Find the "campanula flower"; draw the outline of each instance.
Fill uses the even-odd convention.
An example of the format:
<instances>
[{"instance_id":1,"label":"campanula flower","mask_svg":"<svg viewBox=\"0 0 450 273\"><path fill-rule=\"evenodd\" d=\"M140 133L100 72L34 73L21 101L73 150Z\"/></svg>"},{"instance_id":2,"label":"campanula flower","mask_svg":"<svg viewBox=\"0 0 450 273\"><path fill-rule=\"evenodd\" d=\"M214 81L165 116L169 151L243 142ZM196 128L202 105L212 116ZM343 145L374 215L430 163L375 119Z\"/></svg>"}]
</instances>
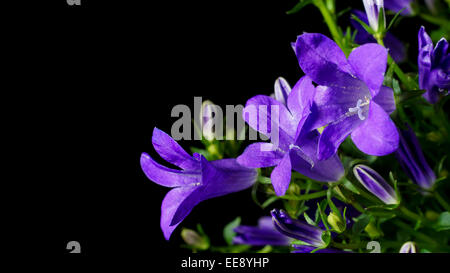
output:
<instances>
[{"instance_id":1,"label":"campanula flower","mask_svg":"<svg viewBox=\"0 0 450 273\"><path fill-rule=\"evenodd\" d=\"M154 147L157 153L165 160L181 169L173 169L160 165L147 154L143 153L140 160L141 168L149 179L160 185L173 188L165 197L162 203L161 212L161 228L165 237L168 241L172 232L177 226L191 211L197 204L205 200L216 197L243 190L253 185L257 177L257 170L240 166L235 159L225 159L208 162L202 155L195 153L192 157L176 142L168 135L155 127L153 132L152 141Z\"/></svg>"},{"instance_id":2,"label":"campanula flower","mask_svg":"<svg viewBox=\"0 0 450 273\"><path fill-rule=\"evenodd\" d=\"M426 161L419 143L417 138L412 128L408 126L408 130L400 130L400 142L399 147L395 154L402 168L411 180L417 184L424 189L428 189L432 187L436 178L435 174Z\"/></svg>"},{"instance_id":3,"label":"campanula flower","mask_svg":"<svg viewBox=\"0 0 450 273\"><path fill-rule=\"evenodd\" d=\"M250 145L245 149L244 153L237 158L238 163L245 167L256 168L276 166L271 174L271 180L277 195L284 195L289 186L292 169L314 180L328 182L338 181L344 175L344 169L337 155L332 156L323 161L317 161L317 147L320 134L315 130L304 131L303 126L311 113L310 108L316 91L309 77L303 77L295 85L287 98L286 105L269 96L259 95L248 100L243 112L243 119L254 129L266 135L271 135L271 143L258 142Z\"/></svg>"},{"instance_id":4,"label":"campanula flower","mask_svg":"<svg viewBox=\"0 0 450 273\"><path fill-rule=\"evenodd\" d=\"M317 83L316 93L311 110L311 114L304 126L306 131L327 125L320 137L318 151L318 160L325 160L336 153L339 146L350 133L354 144L363 152L367 154L379 156L390 154L398 148L399 138L397 128L389 116L395 109L395 103L392 89L382 85L387 64L387 50L380 45L371 43L360 46L352 51L347 59L345 55L336 43L322 34L306 33L297 37L295 50L300 66L307 76Z\"/></svg>"},{"instance_id":5,"label":"campanula flower","mask_svg":"<svg viewBox=\"0 0 450 273\"><path fill-rule=\"evenodd\" d=\"M252 226L240 225L233 230L238 234L233 238L233 244L246 244L255 246L272 245L285 246L289 246L292 239L284 235L277 231L275 227L271 217L266 216L260 218L258 222L258 226Z\"/></svg>"},{"instance_id":6,"label":"campanula flower","mask_svg":"<svg viewBox=\"0 0 450 273\"><path fill-rule=\"evenodd\" d=\"M413 10L411 6L411 2L414 0L384 0L384 2L385 8L390 10L396 13L403 9L404 9L401 14L404 15L411 15L413 12Z\"/></svg>"},{"instance_id":7,"label":"campanula flower","mask_svg":"<svg viewBox=\"0 0 450 273\"><path fill-rule=\"evenodd\" d=\"M399 201L395 192L393 188L375 171L369 167L364 165L359 164L353 168L353 172L358 181L370 192L386 204L398 204Z\"/></svg>"},{"instance_id":8,"label":"campanula flower","mask_svg":"<svg viewBox=\"0 0 450 273\"><path fill-rule=\"evenodd\" d=\"M406 56L406 51L405 47L402 42L389 32L387 32L383 40L386 48L388 49L389 53L395 62L399 63L405 60ZM376 43L376 39L362 27L360 23L352 19L351 23L357 31L355 38L355 42L360 45L368 43ZM366 14L364 12L357 10L353 10L352 13L356 16L362 21L367 24L369 24Z\"/></svg>"},{"instance_id":9,"label":"campanula flower","mask_svg":"<svg viewBox=\"0 0 450 273\"><path fill-rule=\"evenodd\" d=\"M322 236L325 231L300 220L293 219L284 211L275 209L271 211L271 213L273 222L277 230L283 234L290 237L301 241L311 246L316 247L321 247L325 246L325 242L323 241Z\"/></svg>"},{"instance_id":10,"label":"campanula flower","mask_svg":"<svg viewBox=\"0 0 450 273\"><path fill-rule=\"evenodd\" d=\"M377 31L378 31L379 26L379 22L380 10L383 10L383 14L382 14L384 17L384 5L383 0L363 0L364 7L366 12L370 27L376 32ZM385 22L385 19L382 21Z\"/></svg>"},{"instance_id":11,"label":"campanula flower","mask_svg":"<svg viewBox=\"0 0 450 273\"><path fill-rule=\"evenodd\" d=\"M401 248L399 252L400 253L416 253L417 251L416 252L416 247L414 242L409 241L409 242L404 243Z\"/></svg>"},{"instance_id":12,"label":"campanula flower","mask_svg":"<svg viewBox=\"0 0 450 273\"><path fill-rule=\"evenodd\" d=\"M448 43L444 37L440 39L434 48L432 40L426 32L424 27L422 26L419 31L418 38L419 42L418 68L419 70L419 87L427 92L422 95L427 101L433 104L437 102L441 95L447 95L450 88L450 55L448 52Z\"/></svg>"}]
</instances>

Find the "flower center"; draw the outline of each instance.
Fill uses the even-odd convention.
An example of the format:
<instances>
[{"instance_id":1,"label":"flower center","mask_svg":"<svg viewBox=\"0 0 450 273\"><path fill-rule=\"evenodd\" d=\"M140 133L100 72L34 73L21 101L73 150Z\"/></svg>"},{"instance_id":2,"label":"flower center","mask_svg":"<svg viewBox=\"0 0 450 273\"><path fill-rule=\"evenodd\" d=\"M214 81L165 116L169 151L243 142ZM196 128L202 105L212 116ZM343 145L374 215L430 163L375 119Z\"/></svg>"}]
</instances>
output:
<instances>
[{"instance_id":1,"label":"flower center","mask_svg":"<svg viewBox=\"0 0 450 273\"><path fill-rule=\"evenodd\" d=\"M365 96L364 99L365 99L364 103L362 99L358 99L356 106L357 107L352 107L348 109L349 113L353 113L357 112L358 116L360 119L361 120L365 120L366 117L363 115L363 111L362 107L369 105L370 101L370 99Z\"/></svg>"}]
</instances>

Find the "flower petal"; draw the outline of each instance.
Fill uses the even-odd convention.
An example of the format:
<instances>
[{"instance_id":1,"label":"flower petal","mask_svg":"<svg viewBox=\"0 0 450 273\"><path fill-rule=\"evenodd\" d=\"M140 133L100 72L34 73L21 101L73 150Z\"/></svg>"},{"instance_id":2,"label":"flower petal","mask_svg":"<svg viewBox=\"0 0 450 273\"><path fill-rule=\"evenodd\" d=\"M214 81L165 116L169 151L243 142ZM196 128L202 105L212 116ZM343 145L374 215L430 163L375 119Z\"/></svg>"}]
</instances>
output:
<instances>
[{"instance_id":1,"label":"flower petal","mask_svg":"<svg viewBox=\"0 0 450 273\"><path fill-rule=\"evenodd\" d=\"M393 90L389 87L383 85L377 95L373 98L373 101L383 108L383 110L389 114L391 114L394 110L395 112L396 107Z\"/></svg>"},{"instance_id":2,"label":"flower petal","mask_svg":"<svg viewBox=\"0 0 450 273\"><path fill-rule=\"evenodd\" d=\"M182 187L173 189L167 193L162 203L161 210L161 216L160 225L166 240L170 240L169 239L173 231L184 218L177 223L173 225L171 225L174 216L180 205L195 189L194 187Z\"/></svg>"},{"instance_id":3,"label":"flower petal","mask_svg":"<svg viewBox=\"0 0 450 273\"><path fill-rule=\"evenodd\" d=\"M365 82L369 89L374 98L382 85L384 78L384 74L386 70L387 62L387 50L383 46L373 43L369 43L358 47L351 52L349 56L348 61L352 67L357 77Z\"/></svg>"},{"instance_id":4,"label":"flower petal","mask_svg":"<svg viewBox=\"0 0 450 273\"><path fill-rule=\"evenodd\" d=\"M373 101L371 102L367 120L363 124L353 131L351 136L354 143L360 150L369 155L381 156L389 154L397 150L399 143L399 135L395 125L383 108Z\"/></svg>"},{"instance_id":5,"label":"flower petal","mask_svg":"<svg viewBox=\"0 0 450 273\"><path fill-rule=\"evenodd\" d=\"M296 83L292 90L288 98L287 103L288 109L293 116L298 121L302 119L302 117L306 116L310 113L310 109L312 105L316 90L313 84L311 78L304 76Z\"/></svg>"},{"instance_id":6,"label":"flower petal","mask_svg":"<svg viewBox=\"0 0 450 273\"><path fill-rule=\"evenodd\" d=\"M291 175L291 160L288 152L286 154L281 161L274 169L271 174L271 179L276 195L281 196L283 196L288 188L290 183Z\"/></svg>"},{"instance_id":7,"label":"flower petal","mask_svg":"<svg viewBox=\"0 0 450 273\"><path fill-rule=\"evenodd\" d=\"M329 158L336 153L338 148L348 135L360 125L364 122L359 118L359 116L354 114L337 121L327 126L322 133L319 140L318 159L321 160L325 160Z\"/></svg>"},{"instance_id":8,"label":"flower petal","mask_svg":"<svg viewBox=\"0 0 450 273\"><path fill-rule=\"evenodd\" d=\"M271 97L262 95L258 95L253 97L247 101L246 106L243 111L243 118L249 125L251 127L257 131L269 137L273 134L278 136L281 148L286 148L287 143L292 143L296 133L297 125L295 120L288 110L286 106Z\"/></svg>"},{"instance_id":9,"label":"flower petal","mask_svg":"<svg viewBox=\"0 0 450 273\"><path fill-rule=\"evenodd\" d=\"M302 156L298 155L295 149L292 149L290 154L291 158L292 169L314 180L325 182L329 182L338 181L345 173L343 166L339 158L336 154L325 160L319 161L317 158L317 151L320 134L315 129L300 139L296 144L300 146L303 152L311 158L307 162ZM314 166L311 166L310 161L314 162Z\"/></svg>"},{"instance_id":10,"label":"flower petal","mask_svg":"<svg viewBox=\"0 0 450 273\"><path fill-rule=\"evenodd\" d=\"M198 170L200 167L200 162L194 159L174 140L169 135L155 127L153 131L152 142L155 149L161 157L170 163L175 165L183 169L188 170Z\"/></svg>"},{"instance_id":11,"label":"flower petal","mask_svg":"<svg viewBox=\"0 0 450 273\"><path fill-rule=\"evenodd\" d=\"M305 33L305 34L298 36L295 48L297 59L302 70L315 82L320 85L354 89L360 87L360 81L352 77L353 71L351 67L348 63L344 54L336 43L324 35L316 33Z\"/></svg>"},{"instance_id":12,"label":"flower petal","mask_svg":"<svg viewBox=\"0 0 450 273\"><path fill-rule=\"evenodd\" d=\"M247 146L243 153L237 159L237 161L240 165L251 168L259 168L275 166L280 162L284 155L280 150L275 150L274 144L268 143L254 143L248 146Z\"/></svg>"},{"instance_id":13,"label":"flower petal","mask_svg":"<svg viewBox=\"0 0 450 273\"><path fill-rule=\"evenodd\" d=\"M399 201L393 188L375 171L369 167L361 164L357 164L353 169L353 172L358 181L370 192L386 204L397 204Z\"/></svg>"},{"instance_id":14,"label":"flower petal","mask_svg":"<svg viewBox=\"0 0 450 273\"><path fill-rule=\"evenodd\" d=\"M161 165L156 162L146 153L142 153L140 161L141 167L144 172L149 179L158 184L163 186L170 187L185 186L194 184L200 182L201 178L200 174L200 170L196 171L187 171L171 169Z\"/></svg>"}]
</instances>

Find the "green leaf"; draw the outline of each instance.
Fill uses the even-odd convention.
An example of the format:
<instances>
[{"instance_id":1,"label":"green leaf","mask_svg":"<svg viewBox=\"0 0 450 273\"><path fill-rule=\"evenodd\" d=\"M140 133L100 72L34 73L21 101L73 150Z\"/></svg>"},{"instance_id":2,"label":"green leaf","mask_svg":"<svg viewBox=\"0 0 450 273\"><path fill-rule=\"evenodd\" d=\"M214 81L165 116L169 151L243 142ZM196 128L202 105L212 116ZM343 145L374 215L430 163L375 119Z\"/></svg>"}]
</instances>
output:
<instances>
[{"instance_id":1,"label":"green leaf","mask_svg":"<svg viewBox=\"0 0 450 273\"><path fill-rule=\"evenodd\" d=\"M449 230L450 230L450 212L444 212L442 213L441 213L434 227L436 231Z\"/></svg>"},{"instance_id":2,"label":"green leaf","mask_svg":"<svg viewBox=\"0 0 450 273\"><path fill-rule=\"evenodd\" d=\"M268 198L261 206L263 209L267 207L274 202L280 199L278 196L273 196L269 198Z\"/></svg>"},{"instance_id":3,"label":"green leaf","mask_svg":"<svg viewBox=\"0 0 450 273\"><path fill-rule=\"evenodd\" d=\"M317 224L305 213L303 213L304 217L308 224L315 226L317 226Z\"/></svg>"},{"instance_id":4,"label":"green leaf","mask_svg":"<svg viewBox=\"0 0 450 273\"><path fill-rule=\"evenodd\" d=\"M307 1L301 0L290 10L285 13L289 15L290 15L298 12L306 6L312 3L314 1L312 0L305 0Z\"/></svg>"},{"instance_id":5,"label":"green leaf","mask_svg":"<svg viewBox=\"0 0 450 273\"><path fill-rule=\"evenodd\" d=\"M317 204L319 211L320 217L327 231L330 229L327 222L326 215L324 213L324 209L325 211L326 205L325 206L325 208L321 208L321 205L324 202L320 202L322 203L320 204L318 202ZM327 201L325 198L324 201ZM325 204L328 204L326 203Z\"/></svg>"},{"instance_id":6,"label":"green leaf","mask_svg":"<svg viewBox=\"0 0 450 273\"><path fill-rule=\"evenodd\" d=\"M352 19L356 21L369 33L373 35L375 34L371 27L366 24L366 23L359 19L356 15L352 14L351 16L351 20Z\"/></svg>"},{"instance_id":7,"label":"green leaf","mask_svg":"<svg viewBox=\"0 0 450 273\"><path fill-rule=\"evenodd\" d=\"M355 193L359 195L360 193L356 187L347 179L344 179L343 182L343 186L347 189L354 193Z\"/></svg>"},{"instance_id":8,"label":"green leaf","mask_svg":"<svg viewBox=\"0 0 450 273\"><path fill-rule=\"evenodd\" d=\"M387 28L386 27L386 31L389 31L390 27L391 28L398 17L406 8L406 7L397 12L393 18L390 22Z\"/></svg>"},{"instance_id":9,"label":"green leaf","mask_svg":"<svg viewBox=\"0 0 450 273\"><path fill-rule=\"evenodd\" d=\"M271 184L271 179L269 177L259 176L258 177L257 181L261 183L262 184Z\"/></svg>"},{"instance_id":10,"label":"green leaf","mask_svg":"<svg viewBox=\"0 0 450 273\"><path fill-rule=\"evenodd\" d=\"M225 226L223 231L223 235L225 240L228 245L232 245L233 238L236 236L236 232L233 231L233 229L240 225L241 219L242 218L238 217L236 218Z\"/></svg>"}]
</instances>

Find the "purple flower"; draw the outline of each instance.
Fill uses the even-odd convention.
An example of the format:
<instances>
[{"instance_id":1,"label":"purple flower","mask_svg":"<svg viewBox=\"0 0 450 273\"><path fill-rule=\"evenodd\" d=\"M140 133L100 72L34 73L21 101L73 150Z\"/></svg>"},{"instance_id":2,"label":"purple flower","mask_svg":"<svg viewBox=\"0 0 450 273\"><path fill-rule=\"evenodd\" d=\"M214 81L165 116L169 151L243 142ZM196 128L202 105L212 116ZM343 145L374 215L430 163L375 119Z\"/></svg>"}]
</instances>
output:
<instances>
[{"instance_id":1,"label":"purple flower","mask_svg":"<svg viewBox=\"0 0 450 273\"><path fill-rule=\"evenodd\" d=\"M261 217L258 222L258 226L250 226L240 225L233 230L238 234L233 238L233 244L246 244L256 246L270 245L285 246L289 246L292 239L282 234L276 230L271 217L265 216L267 217Z\"/></svg>"},{"instance_id":2,"label":"purple flower","mask_svg":"<svg viewBox=\"0 0 450 273\"><path fill-rule=\"evenodd\" d=\"M434 173L426 161L420 146L418 140L411 127L408 124L408 130L400 130L400 142L399 147L395 154L402 168L411 180L417 184L424 189L428 189L432 187L436 178Z\"/></svg>"},{"instance_id":3,"label":"purple flower","mask_svg":"<svg viewBox=\"0 0 450 273\"><path fill-rule=\"evenodd\" d=\"M308 224L308 223L298 220L292 219L286 212L282 210L278 210L274 209L271 212L273 222L277 230L283 234L292 238L302 241L311 246L318 247L323 247L326 243L322 240L322 236L325 231L317 227Z\"/></svg>"},{"instance_id":4,"label":"purple flower","mask_svg":"<svg viewBox=\"0 0 450 273\"><path fill-rule=\"evenodd\" d=\"M350 133L354 144L362 151L367 154L379 156L390 154L398 148L399 135L396 128L389 116L395 109L395 103L392 89L382 85L387 63L387 52L385 48L377 44L365 44L353 50L350 54L348 60L337 44L322 34L315 34L305 33L297 38L295 50L300 66L307 76L319 85L311 109L311 115L304 127L306 131L327 125L320 137L318 151L318 160L325 160L336 153L339 146Z\"/></svg>"},{"instance_id":5,"label":"purple flower","mask_svg":"<svg viewBox=\"0 0 450 273\"><path fill-rule=\"evenodd\" d=\"M152 142L155 149L161 157L170 163L181 168L181 170L168 168L157 163L148 154L143 153L141 157L140 162L143 171L149 179L160 185L173 188L165 197L162 203L161 212L161 228L165 237L167 241L173 231L182 220L190 213L194 206L203 201L212 198L243 190L249 187L256 181L257 175L257 171L253 169L249 169L238 165L235 159L225 159L208 162L202 155L196 153L192 157L176 143L170 136L158 129L154 127Z\"/></svg>"},{"instance_id":6,"label":"purple flower","mask_svg":"<svg viewBox=\"0 0 450 273\"><path fill-rule=\"evenodd\" d=\"M364 165L359 164L353 168L353 172L358 181L370 192L386 204L398 204L399 201L395 192L393 188L375 171L369 167Z\"/></svg>"},{"instance_id":7,"label":"purple flower","mask_svg":"<svg viewBox=\"0 0 450 273\"><path fill-rule=\"evenodd\" d=\"M409 242L404 243L401 248L399 252L400 253L416 253L417 251L416 252L416 247L414 242L409 241Z\"/></svg>"},{"instance_id":8,"label":"purple flower","mask_svg":"<svg viewBox=\"0 0 450 273\"><path fill-rule=\"evenodd\" d=\"M395 62L399 63L405 60L406 56L406 50L402 42L389 32L387 32L384 39L384 43L389 52L391 56L395 61ZM376 43L375 38L364 29L357 21L352 19L351 23L357 31L355 38L355 42L361 45L368 43ZM365 13L361 11L357 10L353 10L352 13L356 16L362 21L367 24L369 24Z\"/></svg>"},{"instance_id":9,"label":"purple flower","mask_svg":"<svg viewBox=\"0 0 450 273\"><path fill-rule=\"evenodd\" d=\"M411 2L414 0L385 0L384 2L385 8L397 13L398 12L404 8L405 8L402 12L401 14L404 15L411 15L413 12L411 5Z\"/></svg>"},{"instance_id":10,"label":"purple flower","mask_svg":"<svg viewBox=\"0 0 450 273\"><path fill-rule=\"evenodd\" d=\"M337 155L323 161L317 161L317 147L320 134L315 130L304 131L303 127L310 114L310 110L315 92L315 88L312 84L311 79L303 76L295 85L287 98L286 105L268 96L258 95L248 100L243 112L243 119L254 129L264 134L273 136L275 131L277 139L271 138L271 143L258 142L250 145L245 149L244 153L237 158L238 163L245 167L255 168L276 166L271 174L272 183L277 195L284 195L289 186L292 169L312 179L327 182L337 181L344 175L344 169Z\"/></svg>"},{"instance_id":11,"label":"purple flower","mask_svg":"<svg viewBox=\"0 0 450 273\"><path fill-rule=\"evenodd\" d=\"M441 95L448 95L448 91L450 88L450 54L447 53L448 47L448 42L443 38L440 39L434 49L432 40L426 32L424 27L422 26L419 31L418 35L419 45L418 63L419 75L419 87L427 92L422 95L426 100L433 104L437 102Z\"/></svg>"},{"instance_id":12,"label":"purple flower","mask_svg":"<svg viewBox=\"0 0 450 273\"><path fill-rule=\"evenodd\" d=\"M376 32L378 29L379 19L379 15L380 9L383 10L383 17L384 15L384 5L383 0L363 0L364 7L366 12L369 24L372 29ZM384 23L385 21L385 17L383 21Z\"/></svg>"},{"instance_id":13,"label":"purple flower","mask_svg":"<svg viewBox=\"0 0 450 273\"><path fill-rule=\"evenodd\" d=\"M291 253L309 253L315 249L316 249L316 247L303 245L294 245L292 246L296 249ZM321 249L314 252L315 253L350 253L352 252L335 249L331 248L327 248L325 249Z\"/></svg>"}]
</instances>

